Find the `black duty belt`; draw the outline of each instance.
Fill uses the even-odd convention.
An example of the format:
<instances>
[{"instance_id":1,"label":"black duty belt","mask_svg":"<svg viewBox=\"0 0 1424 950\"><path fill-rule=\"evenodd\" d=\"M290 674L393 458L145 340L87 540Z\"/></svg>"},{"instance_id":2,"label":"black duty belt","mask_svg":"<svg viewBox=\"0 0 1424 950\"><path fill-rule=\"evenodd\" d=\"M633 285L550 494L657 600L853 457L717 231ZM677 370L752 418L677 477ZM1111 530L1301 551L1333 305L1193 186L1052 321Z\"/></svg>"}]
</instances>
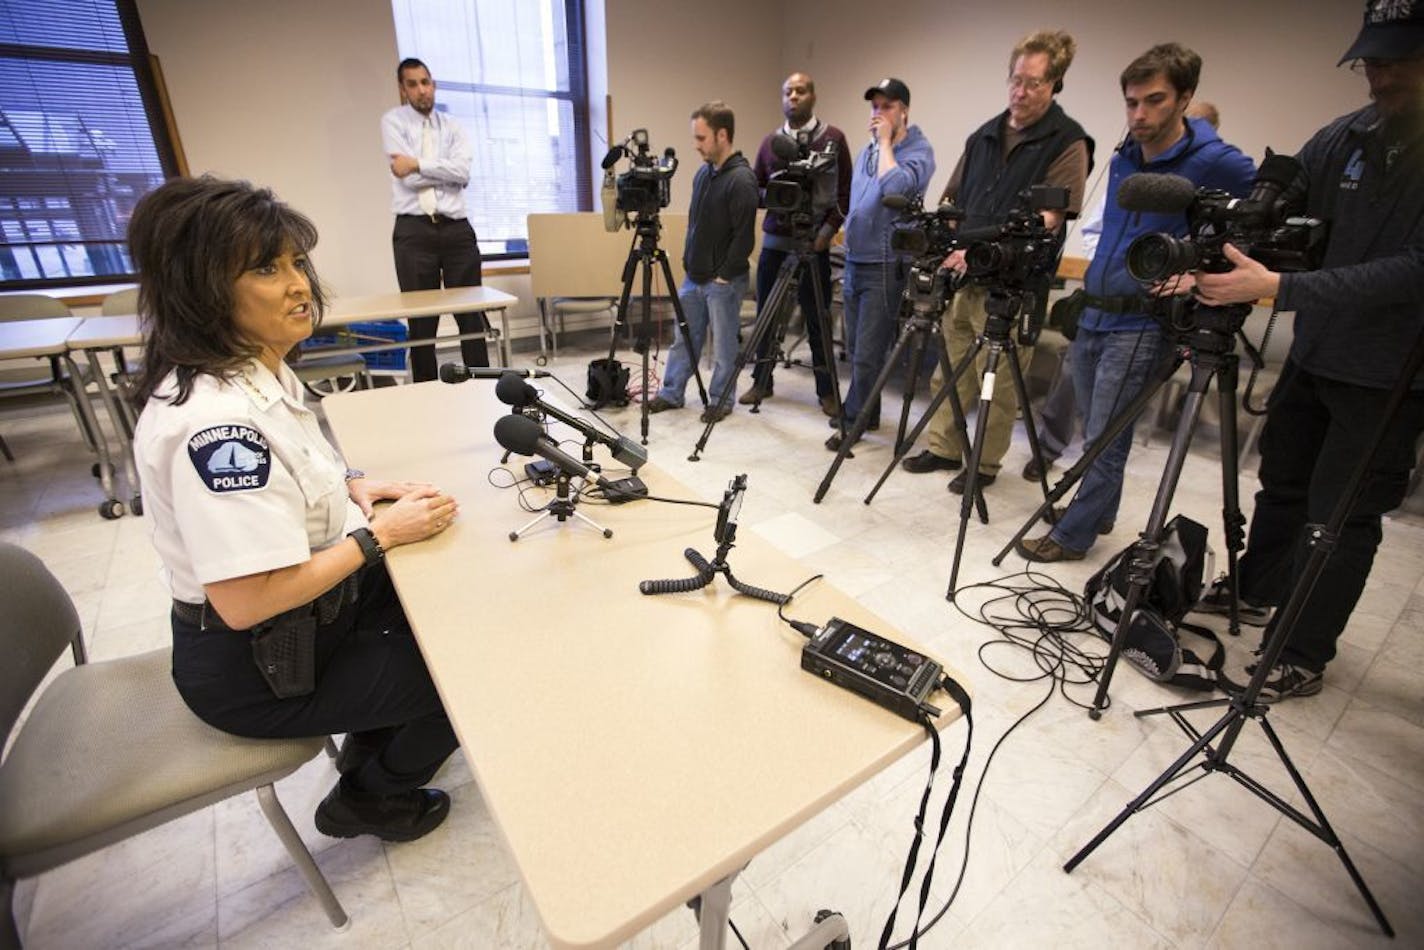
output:
<instances>
[{"instance_id":1,"label":"black duty belt","mask_svg":"<svg viewBox=\"0 0 1424 950\"><path fill-rule=\"evenodd\" d=\"M357 571L349 575L339 584L313 600L293 610L300 612L309 612L316 617L319 624L329 624L334 620L343 607L355 602L359 594L359 576L361 572ZM215 611L210 611L208 602L195 604L174 599L173 604L173 614L181 621L202 628L212 625L226 626Z\"/></svg>"},{"instance_id":2,"label":"black duty belt","mask_svg":"<svg viewBox=\"0 0 1424 950\"><path fill-rule=\"evenodd\" d=\"M1106 312L1116 314L1139 313L1151 313L1155 302L1152 298L1139 295L1098 297L1085 292L1082 299L1085 306L1094 308Z\"/></svg>"}]
</instances>

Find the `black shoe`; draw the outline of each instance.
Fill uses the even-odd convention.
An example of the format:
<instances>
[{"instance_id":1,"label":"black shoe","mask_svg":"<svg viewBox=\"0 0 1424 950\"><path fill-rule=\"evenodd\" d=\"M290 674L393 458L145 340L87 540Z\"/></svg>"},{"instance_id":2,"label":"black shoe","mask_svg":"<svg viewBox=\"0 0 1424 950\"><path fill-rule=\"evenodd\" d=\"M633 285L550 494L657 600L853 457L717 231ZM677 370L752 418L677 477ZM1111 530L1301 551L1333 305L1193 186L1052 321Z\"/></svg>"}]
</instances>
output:
<instances>
[{"instance_id":1,"label":"black shoe","mask_svg":"<svg viewBox=\"0 0 1424 950\"><path fill-rule=\"evenodd\" d=\"M927 473L940 470L947 471L956 471L962 468L962 461L958 459L952 459L940 456L928 450L924 450L915 456L904 459L901 463L902 469L914 473Z\"/></svg>"},{"instance_id":2,"label":"black shoe","mask_svg":"<svg viewBox=\"0 0 1424 950\"><path fill-rule=\"evenodd\" d=\"M823 414L829 417L835 417L837 414L837 402L834 396L829 394L819 397L819 403Z\"/></svg>"},{"instance_id":3,"label":"black shoe","mask_svg":"<svg viewBox=\"0 0 1424 950\"><path fill-rule=\"evenodd\" d=\"M1038 483L1052 465L1053 459L1044 459L1044 466L1040 466L1037 459L1031 458L1022 471L1022 476L1025 480Z\"/></svg>"},{"instance_id":4,"label":"black shoe","mask_svg":"<svg viewBox=\"0 0 1424 950\"><path fill-rule=\"evenodd\" d=\"M842 437L841 433L837 432L829 436L825 443L825 447L830 451L837 452L840 450L842 443ZM850 444L855 444L855 441Z\"/></svg>"},{"instance_id":5,"label":"black shoe","mask_svg":"<svg viewBox=\"0 0 1424 950\"><path fill-rule=\"evenodd\" d=\"M948 489L952 494L963 495L966 487L968 471L962 471L948 484ZM976 484L979 489L986 488L996 481L996 474L979 473Z\"/></svg>"},{"instance_id":6,"label":"black shoe","mask_svg":"<svg viewBox=\"0 0 1424 950\"><path fill-rule=\"evenodd\" d=\"M1323 672L1310 669L1282 661L1278 661L1262 685L1259 698L1262 702L1271 703L1294 697L1304 697L1320 693L1323 687ZM1254 677L1257 667L1255 663L1245 668L1247 674Z\"/></svg>"},{"instance_id":7,"label":"black shoe","mask_svg":"<svg viewBox=\"0 0 1424 950\"><path fill-rule=\"evenodd\" d=\"M880 427L880 421L878 418L870 421L866 428L867 431L877 431ZM838 418L832 415L828 423L830 428L837 429L843 428ZM847 432L853 427L854 419L844 421L844 428Z\"/></svg>"},{"instance_id":8,"label":"black shoe","mask_svg":"<svg viewBox=\"0 0 1424 950\"><path fill-rule=\"evenodd\" d=\"M1223 615L1230 615L1230 599L1227 587L1227 577L1218 577L1211 587L1199 600L1194 609L1198 612ZM1273 607L1254 605L1238 598L1237 603L1238 620L1243 624L1260 627L1266 625L1273 611Z\"/></svg>"},{"instance_id":9,"label":"black shoe","mask_svg":"<svg viewBox=\"0 0 1424 950\"><path fill-rule=\"evenodd\" d=\"M657 396L648 403L648 410L650 414L655 414L669 410L683 408L679 405L674 404L660 396Z\"/></svg>"},{"instance_id":10,"label":"black shoe","mask_svg":"<svg viewBox=\"0 0 1424 950\"><path fill-rule=\"evenodd\" d=\"M342 778L316 809L314 826L323 834L331 837L346 838L369 834L386 841L404 842L416 840L437 828L449 816L450 800L447 794L437 789L421 788L386 796L367 796L349 789L347 779Z\"/></svg>"},{"instance_id":11,"label":"black shoe","mask_svg":"<svg viewBox=\"0 0 1424 950\"><path fill-rule=\"evenodd\" d=\"M728 405L719 406L714 404L706 408L700 415L700 421L705 424L712 422L719 422L732 414L732 408Z\"/></svg>"}]
</instances>

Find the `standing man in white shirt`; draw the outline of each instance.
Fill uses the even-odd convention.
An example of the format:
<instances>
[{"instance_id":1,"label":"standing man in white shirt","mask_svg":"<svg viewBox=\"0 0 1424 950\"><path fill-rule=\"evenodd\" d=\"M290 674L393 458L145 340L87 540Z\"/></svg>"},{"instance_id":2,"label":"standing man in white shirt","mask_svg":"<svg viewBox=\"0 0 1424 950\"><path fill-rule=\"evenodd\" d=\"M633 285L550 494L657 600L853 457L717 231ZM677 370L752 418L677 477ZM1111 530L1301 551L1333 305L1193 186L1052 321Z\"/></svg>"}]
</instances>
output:
<instances>
[{"instance_id":1,"label":"standing man in white shirt","mask_svg":"<svg viewBox=\"0 0 1424 950\"><path fill-rule=\"evenodd\" d=\"M390 160L395 221L392 242L400 291L408 291L482 285L481 257L475 233L468 220L463 192L470 178L472 152L465 132L456 120L435 110L435 82L425 64L417 58L402 59L397 72L402 105L385 113L382 119L383 148ZM435 347L429 345L411 347L411 370L414 383L437 378ZM461 340L461 353L465 365L489 366L484 338ZM435 338L440 317L410 318L409 325L411 341ZM461 334L480 333L488 327L481 313L454 314Z\"/></svg>"}]
</instances>

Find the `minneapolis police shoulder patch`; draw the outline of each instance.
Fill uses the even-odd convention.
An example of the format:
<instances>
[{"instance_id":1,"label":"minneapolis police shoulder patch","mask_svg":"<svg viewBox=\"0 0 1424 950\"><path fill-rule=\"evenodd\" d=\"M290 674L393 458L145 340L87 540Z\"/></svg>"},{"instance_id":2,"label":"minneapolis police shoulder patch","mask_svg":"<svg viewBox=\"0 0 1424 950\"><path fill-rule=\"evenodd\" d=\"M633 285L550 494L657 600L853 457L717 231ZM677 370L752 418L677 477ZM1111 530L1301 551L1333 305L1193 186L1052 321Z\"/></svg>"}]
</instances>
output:
<instances>
[{"instance_id":1,"label":"minneapolis police shoulder patch","mask_svg":"<svg viewBox=\"0 0 1424 950\"><path fill-rule=\"evenodd\" d=\"M271 455L266 437L256 429L245 425L233 424L212 426L195 433L187 442L188 454L196 472L207 488L214 493L224 493L261 490L267 485L271 471Z\"/></svg>"}]
</instances>

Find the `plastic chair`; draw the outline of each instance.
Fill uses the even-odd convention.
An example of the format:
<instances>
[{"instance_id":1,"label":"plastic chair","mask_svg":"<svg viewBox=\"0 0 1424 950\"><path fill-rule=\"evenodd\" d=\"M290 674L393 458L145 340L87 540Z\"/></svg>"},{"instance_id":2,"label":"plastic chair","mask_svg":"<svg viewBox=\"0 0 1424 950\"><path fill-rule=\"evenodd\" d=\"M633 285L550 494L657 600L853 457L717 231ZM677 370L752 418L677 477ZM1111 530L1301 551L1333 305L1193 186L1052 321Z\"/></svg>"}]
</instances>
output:
<instances>
[{"instance_id":1,"label":"plastic chair","mask_svg":"<svg viewBox=\"0 0 1424 950\"><path fill-rule=\"evenodd\" d=\"M20 946L11 904L15 880L31 877L242 792L254 790L262 810L334 926L345 929L348 918L277 799L272 784L292 773L320 752L327 738L249 739L229 735L203 723L186 707L170 679L171 650L166 648L107 662L85 663L79 617L66 591L36 556L12 544L0 542L0 647L7 659L0 667L0 728L7 737L27 703L66 646L73 649L76 666L61 673L38 697L0 768L0 890L6 910L0 925L0 946Z\"/></svg>"},{"instance_id":2,"label":"plastic chair","mask_svg":"<svg viewBox=\"0 0 1424 950\"><path fill-rule=\"evenodd\" d=\"M101 314L107 316L137 314L138 290L137 286L108 294L101 303Z\"/></svg>"}]
</instances>

